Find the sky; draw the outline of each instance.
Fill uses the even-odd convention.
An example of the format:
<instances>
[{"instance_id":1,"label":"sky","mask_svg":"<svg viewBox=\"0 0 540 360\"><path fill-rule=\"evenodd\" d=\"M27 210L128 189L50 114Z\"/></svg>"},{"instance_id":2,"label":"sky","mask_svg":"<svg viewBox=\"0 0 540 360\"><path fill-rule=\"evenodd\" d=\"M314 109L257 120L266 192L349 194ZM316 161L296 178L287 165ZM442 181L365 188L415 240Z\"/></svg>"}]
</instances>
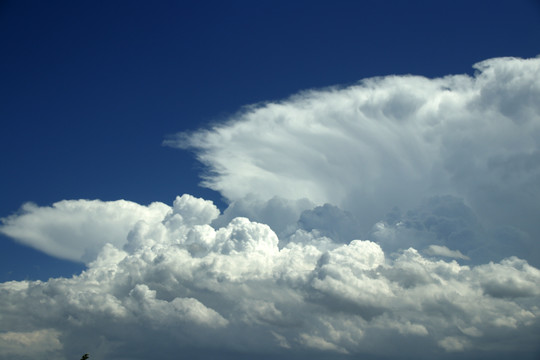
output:
<instances>
[{"instance_id":1,"label":"sky","mask_svg":"<svg viewBox=\"0 0 540 360\"><path fill-rule=\"evenodd\" d=\"M91 359L168 359L178 357L198 359L413 359L539 359L540 353L540 82L540 5L539 1L163 1L71 2L5 1L0 3L0 117L3 129L0 133L0 359L28 359L40 356L68 360L89 352Z\"/></svg>"}]
</instances>

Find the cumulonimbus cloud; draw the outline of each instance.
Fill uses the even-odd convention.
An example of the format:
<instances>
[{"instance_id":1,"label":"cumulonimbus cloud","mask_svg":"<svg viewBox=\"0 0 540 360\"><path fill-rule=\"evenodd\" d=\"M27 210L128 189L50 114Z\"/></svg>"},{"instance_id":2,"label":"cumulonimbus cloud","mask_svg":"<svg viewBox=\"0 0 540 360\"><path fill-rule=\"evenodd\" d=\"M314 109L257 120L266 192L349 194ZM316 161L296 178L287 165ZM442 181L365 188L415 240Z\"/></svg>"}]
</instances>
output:
<instances>
[{"instance_id":1,"label":"cumulonimbus cloud","mask_svg":"<svg viewBox=\"0 0 540 360\"><path fill-rule=\"evenodd\" d=\"M354 86L306 91L283 101L247 107L227 122L192 133L181 133L165 142L169 145L194 150L199 160L209 168L202 184L220 192L231 201L237 201L251 194L267 200L277 196L288 199L306 198L318 204L331 203L357 215L358 222L366 231L395 205L404 210L417 206L419 201L431 196L452 195L463 199L488 226L505 226L517 229L532 240L540 237L537 215L540 209L540 59L496 58L475 64L475 76L455 75L432 79L416 76L391 76L367 79ZM540 251L528 248L524 253L534 252L536 263L540 263Z\"/></svg>"},{"instance_id":2,"label":"cumulonimbus cloud","mask_svg":"<svg viewBox=\"0 0 540 360\"><path fill-rule=\"evenodd\" d=\"M222 214L211 202L183 194L170 206L159 202L146 206L125 201L109 202L68 199L46 207L26 205L20 213L3 219L2 233L55 256L86 262L88 268L78 276L40 281L13 281L0 284L0 343L15 339L18 344L0 349L0 359L27 358L38 355L45 341L51 341L46 354L66 360L93 349L94 356L115 359L171 358L179 353L187 357L251 358L262 355L283 358L355 358L359 356L390 358L477 358L516 357L534 359L539 354L540 312L540 282L538 234L540 156L540 59L499 58L476 64L477 74L431 79L412 76L395 76L365 80L356 86L308 91L284 101L247 108L226 123L168 140L168 144L192 149L209 168L204 184L221 192L231 203Z\"/></svg>"}]
</instances>

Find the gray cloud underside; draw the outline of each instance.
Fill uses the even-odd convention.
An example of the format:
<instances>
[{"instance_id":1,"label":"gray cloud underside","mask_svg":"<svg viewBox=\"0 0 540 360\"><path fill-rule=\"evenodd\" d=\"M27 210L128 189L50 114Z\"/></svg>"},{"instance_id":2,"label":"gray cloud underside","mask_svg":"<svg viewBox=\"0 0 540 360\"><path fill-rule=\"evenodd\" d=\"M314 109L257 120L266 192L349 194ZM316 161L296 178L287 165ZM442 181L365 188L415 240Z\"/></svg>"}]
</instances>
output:
<instances>
[{"instance_id":1,"label":"gray cloud underside","mask_svg":"<svg viewBox=\"0 0 540 360\"><path fill-rule=\"evenodd\" d=\"M540 59L491 59L476 65L474 77L462 75L435 79L407 76L368 79L355 86L304 92L282 102L249 107L224 124L169 140L169 144L194 149L199 159L210 168L204 184L221 192L231 203L222 214L211 202L185 195L176 199L172 207L159 202L146 206L127 201L65 200L43 208L29 203L16 214L3 219L0 232L50 255L87 263L87 270L77 277L0 283L0 359L28 359L40 355L66 360L90 351L96 358L121 359L171 358L180 355L190 358L369 358L537 358L539 353L540 315L540 228L535 220L540 212L540 101Z\"/></svg>"}]
</instances>

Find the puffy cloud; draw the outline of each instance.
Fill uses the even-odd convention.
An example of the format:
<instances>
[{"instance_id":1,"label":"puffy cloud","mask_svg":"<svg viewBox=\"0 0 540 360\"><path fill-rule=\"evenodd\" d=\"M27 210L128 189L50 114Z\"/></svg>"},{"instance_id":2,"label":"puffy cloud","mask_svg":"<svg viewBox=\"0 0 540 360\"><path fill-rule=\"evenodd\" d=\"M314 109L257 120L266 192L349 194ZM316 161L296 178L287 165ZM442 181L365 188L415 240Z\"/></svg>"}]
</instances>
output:
<instances>
[{"instance_id":1,"label":"puffy cloud","mask_svg":"<svg viewBox=\"0 0 540 360\"><path fill-rule=\"evenodd\" d=\"M469 346L469 342L466 338L454 337L446 337L438 342L440 346L444 348L446 350L452 352L460 352L464 350Z\"/></svg>"},{"instance_id":2,"label":"puffy cloud","mask_svg":"<svg viewBox=\"0 0 540 360\"><path fill-rule=\"evenodd\" d=\"M105 202L98 200L65 200L55 203L51 206L41 207L31 203L24 204L18 213L2 219L0 232L26 245L33 247L50 255L75 261L88 262L93 261L105 244L111 244L119 248L123 246L132 246L137 240L137 232L153 224L163 222L167 224L178 223L194 225L202 225L211 223L220 213L216 206L212 202L199 200L187 194L175 199L172 207L159 202L155 202L147 206L124 200Z\"/></svg>"},{"instance_id":3,"label":"puffy cloud","mask_svg":"<svg viewBox=\"0 0 540 360\"><path fill-rule=\"evenodd\" d=\"M148 206L144 206L131 202L122 200L110 202L105 202L98 200L65 200L55 203L49 207L40 207L31 203L24 204L18 213L3 219L0 230L3 234L15 239L26 245L33 247L50 255L70 260L87 262L93 260L97 254L107 242L121 247L126 242L126 236L136 222L143 220L149 222L161 221L164 214L170 211L170 207L162 203L153 203Z\"/></svg>"},{"instance_id":4,"label":"puffy cloud","mask_svg":"<svg viewBox=\"0 0 540 360\"><path fill-rule=\"evenodd\" d=\"M514 243L519 253L540 266L539 228L536 214L540 213L540 124L540 59L494 58L475 64L475 76L455 75L432 79L416 76L391 76L368 79L349 87L305 91L286 100L247 107L225 123L191 133L183 133L166 141L170 145L194 150L199 160L210 168L202 183L219 192L232 202L254 193L263 200L279 197L292 200L306 198L318 205L329 203L352 213L364 234L392 208L411 209L416 207L421 199L443 195L451 195L462 199L485 226L511 229L515 232L507 241ZM524 235L516 238L518 231Z\"/></svg>"},{"instance_id":5,"label":"puffy cloud","mask_svg":"<svg viewBox=\"0 0 540 360\"><path fill-rule=\"evenodd\" d=\"M302 212L298 221L299 227L307 231L318 230L320 234L333 239L336 241L347 242L359 238L362 234L362 230L358 224L358 220L350 213L327 203L322 206L319 206Z\"/></svg>"},{"instance_id":6,"label":"puffy cloud","mask_svg":"<svg viewBox=\"0 0 540 360\"><path fill-rule=\"evenodd\" d=\"M245 217L255 221L264 223L268 225L278 234L280 238L284 238L290 235L296 231L298 227L297 223L300 215L305 211L313 208L314 204L307 199L292 200L279 197L274 197L266 201L262 200L254 195L250 195L231 203L225 210L223 214L211 223L215 227L221 227L226 225L233 219L237 217Z\"/></svg>"},{"instance_id":7,"label":"puffy cloud","mask_svg":"<svg viewBox=\"0 0 540 360\"><path fill-rule=\"evenodd\" d=\"M131 358L167 358L180 351L187 355L211 356L215 350L234 356L265 353L286 358L322 352L331 357L366 356L431 358L432 354L478 354L489 356L500 350L514 352L538 350L536 341L527 335L540 329L540 270L515 257L476 266L459 265L456 261L425 257L413 248L387 255L377 243L367 240L335 241L317 232L300 228L279 246L279 239L269 226L240 217L219 228L208 226L218 216L211 202L183 195L176 199L171 211L164 212L160 221L135 223L126 236L128 241L104 245L97 256L79 276L46 280L0 283L0 341L12 344L0 353L0 358L31 358L44 341L49 343L44 349L59 359L73 358L87 351L110 359ZM116 210L117 204L112 202L105 204ZM522 338L514 343L507 338ZM401 344L398 349L387 344Z\"/></svg>"},{"instance_id":8,"label":"puffy cloud","mask_svg":"<svg viewBox=\"0 0 540 360\"><path fill-rule=\"evenodd\" d=\"M39 281L13 281L0 284L0 359L32 358L39 347L52 357L66 360L87 352L106 359L172 358L180 353L189 358L252 358L258 356L289 358L491 358L537 358L540 327L540 252L536 214L540 213L539 165L540 113L540 59L500 58L478 63L475 76L457 75L433 80L409 75L369 79L350 87L307 91L282 102L249 107L224 124L171 139L168 144L195 149L198 158L210 168L204 184L220 192L231 202L221 215L212 202L186 195L176 198L172 207L158 202L145 206L126 201L65 200L46 207L25 204L20 212L2 220L1 233L55 256L86 262L88 268L77 276Z\"/></svg>"},{"instance_id":9,"label":"puffy cloud","mask_svg":"<svg viewBox=\"0 0 540 360\"><path fill-rule=\"evenodd\" d=\"M471 208L464 204L462 199L451 196L436 196L428 199L413 209L403 212L396 207L386 215L386 219L375 224L370 232L369 237L380 244L387 251L394 251L410 247L421 249L427 254L435 256L453 257L459 259L470 259L461 252L474 254L474 261L484 257L478 253L480 248L484 247L488 237L485 230L479 222ZM493 245L494 241L490 238L490 244ZM450 247L456 249L450 251Z\"/></svg>"},{"instance_id":10,"label":"puffy cloud","mask_svg":"<svg viewBox=\"0 0 540 360\"><path fill-rule=\"evenodd\" d=\"M488 265L477 266L476 271L479 275L481 286L485 293L493 297L504 298L529 297L538 295L538 288L534 283L540 279L540 271L522 260L514 257L503 260L500 264L489 263ZM519 271L522 276L517 277L514 275Z\"/></svg>"}]
</instances>

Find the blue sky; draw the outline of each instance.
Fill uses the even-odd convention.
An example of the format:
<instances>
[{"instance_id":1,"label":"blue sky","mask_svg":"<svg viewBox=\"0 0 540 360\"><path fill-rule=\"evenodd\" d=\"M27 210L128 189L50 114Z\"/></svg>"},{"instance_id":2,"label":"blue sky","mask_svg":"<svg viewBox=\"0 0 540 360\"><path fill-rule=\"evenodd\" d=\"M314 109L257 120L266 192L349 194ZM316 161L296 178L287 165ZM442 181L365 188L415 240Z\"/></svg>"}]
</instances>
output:
<instances>
[{"instance_id":1,"label":"blue sky","mask_svg":"<svg viewBox=\"0 0 540 360\"><path fill-rule=\"evenodd\" d=\"M298 332L289 324L272 328L262 318L294 313L295 307L281 297L256 297L234 309L228 307L234 286L217 290L208 278L199 279L202 289L173 292L156 271L129 289L125 299L113 291L96 300L124 321L92 323L93 328L126 324L177 329L179 344L190 344L186 331L193 329L216 337L217 347L199 356L210 359L212 351L276 356L344 356L363 354L392 358L401 354L381 351L384 346L370 337L402 342L408 333L430 337L425 356L491 356L495 350L504 356L529 355L540 315L531 308L540 306L537 274L540 261L538 215L538 112L536 100L540 30L540 4L536 1L224 1L18 2L0 3L1 86L1 146L0 215L4 220L0 237L0 281L16 285L39 279L59 293L70 287L84 294L84 280L68 285L60 283L86 269L89 279L123 256L131 261L141 248L162 239L185 238L189 254L199 259L202 244L220 255L256 249L273 255L274 245L293 253L303 246L304 260L277 260L273 273L287 261L316 265L306 303L326 309L322 318L306 320ZM334 286L323 276L348 270L370 287L358 273L379 267L389 284L410 285L398 275L401 264L420 264L437 273L435 258L449 266L471 266L471 273L460 278L440 275L448 284L464 283L463 293L473 292L475 280L489 299L525 299L494 304L482 298L514 333L491 331L493 324L456 322L459 336L408 309L389 314L369 299L380 299L389 309L396 306L378 284L362 305L352 304L363 295ZM114 336L83 341L85 330L49 318L21 327L15 310L0 332L0 345L13 338L52 344L48 351L67 357L88 352L114 359L142 336L137 329L114 345ZM353 308L360 321L347 327L335 307ZM253 275L223 265L224 277L239 282ZM504 335L522 339L524 352L516 350L517 340L497 349L492 342ZM367 340L358 348L342 335L353 328ZM241 346L221 331L229 327L232 334L249 335L249 345ZM170 311L179 316L180 329L158 317ZM238 244L232 234L244 230L253 245ZM505 287L487 276L500 273L515 287ZM14 347L0 358L33 356ZM152 345L143 341L134 353L152 354ZM218 233L214 246L207 236L209 223ZM306 281L288 274L279 280L296 284ZM342 269L351 259L371 265ZM217 259L215 263L243 264L241 259ZM345 109L350 106L364 115L361 121ZM251 335L241 328L242 320L255 327ZM356 250L371 256L369 261L355 259ZM196 338L194 349L206 347L204 339ZM76 293L62 310L69 315ZM166 230L154 230L153 220L166 225ZM118 297L118 309L108 303L111 295ZM162 329L151 332L147 339L160 338ZM190 347L179 345L187 354L200 354ZM192 231L174 229L177 220ZM520 307L520 316L509 314L511 307ZM215 291L221 295L210 299L204 291ZM127 313L144 314L124 322ZM271 333L276 344L260 340ZM233 220L236 216L248 217L252 223ZM270 234L253 222L270 225ZM208 203L194 198L212 200L222 215ZM244 265L264 269L265 262ZM436 110L416 104L438 104ZM163 354L179 350L166 345ZM142 218L150 228L134 224ZM166 268L179 279L177 268ZM415 337L410 344L425 344Z\"/></svg>"}]
</instances>

